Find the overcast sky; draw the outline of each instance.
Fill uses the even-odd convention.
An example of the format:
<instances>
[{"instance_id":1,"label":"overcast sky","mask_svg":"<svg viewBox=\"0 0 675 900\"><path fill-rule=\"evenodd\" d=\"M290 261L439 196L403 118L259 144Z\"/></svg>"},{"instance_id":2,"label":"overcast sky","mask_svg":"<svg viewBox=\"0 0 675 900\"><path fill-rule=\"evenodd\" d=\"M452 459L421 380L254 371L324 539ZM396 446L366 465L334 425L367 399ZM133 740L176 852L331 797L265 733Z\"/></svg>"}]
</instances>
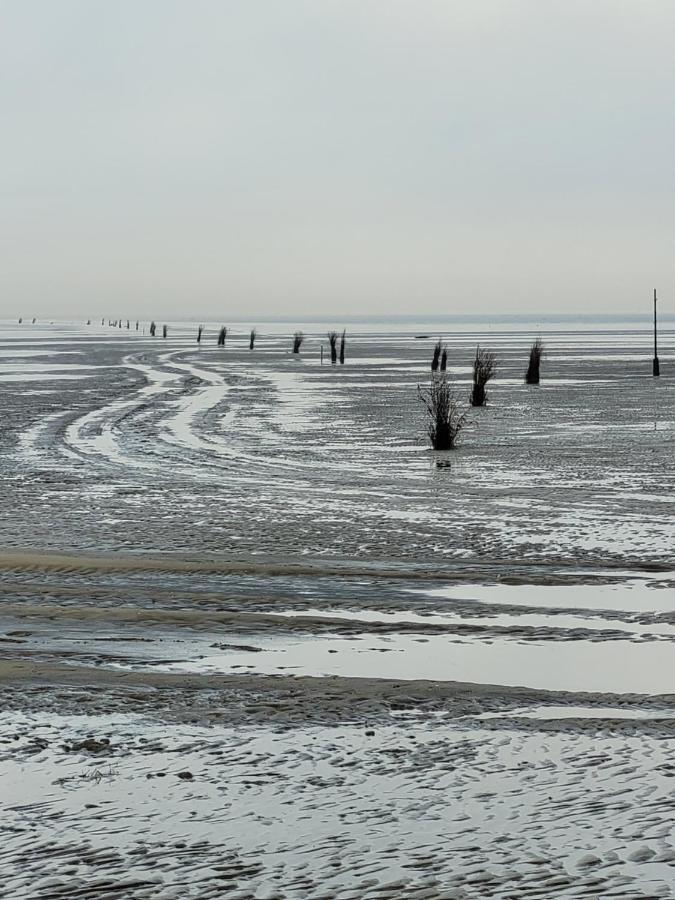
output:
<instances>
[{"instance_id":1,"label":"overcast sky","mask_svg":"<svg viewBox=\"0 0 675 900\"><path fill-rule=\"evenodd\" d=\"M668 0L198 0L0 0L0 191L0 286L3 315L239 315L365 313L648 312L652 287L659 287L665 311L675 311L675 206L675 3Z\"/></svg>"}]
</instances>

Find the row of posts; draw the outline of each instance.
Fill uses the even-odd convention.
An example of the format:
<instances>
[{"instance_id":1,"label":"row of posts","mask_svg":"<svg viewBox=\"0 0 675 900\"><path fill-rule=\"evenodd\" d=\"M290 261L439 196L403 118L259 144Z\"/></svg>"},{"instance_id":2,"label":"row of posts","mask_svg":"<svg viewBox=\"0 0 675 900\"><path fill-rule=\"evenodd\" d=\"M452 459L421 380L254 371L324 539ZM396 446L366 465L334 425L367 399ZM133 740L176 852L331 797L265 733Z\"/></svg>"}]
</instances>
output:
<instances>
[{"instance_id":1,"label":"row of posts","mask_svg":"<svg viewBox=\"0 0 675 900\"><path fill-rule=\"evenodd\" d=\"M660 377L660 364L658 356L657 313L657 292L654 288L653 297L653 325L654 351L652 373L654 377ZM431 369L436 370L440 365L440 369L445 370L447 358L445 349L441 352L441 346L439 341L434 350L434 357ZM329 344L332 364L336 364L338 359L338 351L337 346L338 332L332 331L327 334ZM346 331L343 331L340 339L339 356L340 363L344 365L345 357ZM293 353L298 354L304 338L302 332L296 332L293 339ZM228 329L224 325L218 333L217 344L224 347ZM249 349L253 351L257 333L256 329L252 329L249 336ZM108 320L108 326L123 328L123 320ZM204 326L199 324L197 335L197 343L201 344ZM149 331L151 336L156 337L156 323L151 321ZM167 324L162 324L162 337L166 338L168 334ZM323 364L324 352L324 346L322 342L320 350L321 363ZM126 329L130 331L130 320L126 320ZM135 330L139 331L139 322L135 321ZM105 318L101 318L101 325L105 325ZM19 317L18 323L23 324L23 318ZM32 325L38 320L33 316ZM91 320L87 320L87 325L91 325Z\"/></svg>"},{"instance_id":2,"label":"row of posts","mask_svg":"<svg viewBox=\"0 0 675 900\"><path fill-rule=\"evenodd\" d=\"M335 331L328 332L327 336L329 344L332 364L340 363L344 365L346 348L346 330L343 330L341 336ZM293 337L293 354L299 354L301 346L304 340L303 332L297 331ZM226 326L222 326L219 330L217 337L217 344L220 348L225 346L228 330ZM249 333L249 349L254 350L257 331L254 327ZM201 344L205 328L201 323L197 330L197 343ZM108 320L108 326L113 327L123 328L123 320ZM155 337L157 332L157 324L151 320L149 331L151 337ZM168 338L168 325L162 324L162 338ZM320 354L321 364L323 364L324 354L324 347L323 342L320 347ZM126 328L130 330L130 320L126 320ZM135 321L135 330L139 331L139 322ZM105 319L101 319L101 324L105 326ZM87 325L91 325L91 320L87 320ZM18 319L21 325L22 319ZM338 348L338 337L339 339L339 351Z\"/></svg>"}]
</instances>

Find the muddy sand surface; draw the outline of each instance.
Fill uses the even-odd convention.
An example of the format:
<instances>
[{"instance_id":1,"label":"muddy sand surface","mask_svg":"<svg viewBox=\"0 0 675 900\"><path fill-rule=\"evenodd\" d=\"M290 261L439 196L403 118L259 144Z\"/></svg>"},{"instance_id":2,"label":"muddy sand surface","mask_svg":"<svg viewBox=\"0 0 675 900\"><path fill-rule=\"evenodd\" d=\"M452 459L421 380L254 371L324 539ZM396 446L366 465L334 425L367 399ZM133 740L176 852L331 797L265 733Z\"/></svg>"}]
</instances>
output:
<instances>
[{"instance_id":1,"label":"muddy sand surface","mask_svg":"<svg viewBox=\"0 0 675 900\"><path fill-rule=\"evenodd\" d=\"M0 896L11 898L339 898L343 900L417 898L650 898L675 896L675 565L673 561L675 400L668 372L673 335L664 333L661 381L643 378L642 336L629 330L558 331L545 336L545 380L539 391L522 385L522 358L530 333L506 330L489 335L501 362L488 409L478 411L458 453L443 461L426 451L415 399L432 343L404 333L355 333L343 369L319 366L320 333L308 333L301 360L290 358L287 336L263 329L254 357L236 329L223 353L209 343L198 350L188 327L174 324L166 341L94 327L6 328L0 335L4 420L0 459L6 510L0 522L0 811ZM448 334L452 373L464 391L477 334Z\"/></svg>"},{"instance_id":2,"label":"muddy sand surface","mask_svg":"<svg viewBox=\"0 0 675 900\"><path fill-rule=\"evenodd\" d=\"M3 560L0 680L3 686L0 764L5 839L0 859L8 897L333 897L338 898L669 897L675 865L673 838L675 700L670 573L587 576L558 573L548 584L483 585L462 571L440 590L437 579L376 577L317 575L310 565L249 571L206 562L195 571L179 561L108 558L101 567L72 555L68 562L39 554ZM459 678L472 661L457 652L475 654L475 679ZM615 647L620 666L608 673L606 649ZM573 662L560 666L559 649L573 648ZM519 660L510 680L503 659Z\"/></svg>"}]
</instances>

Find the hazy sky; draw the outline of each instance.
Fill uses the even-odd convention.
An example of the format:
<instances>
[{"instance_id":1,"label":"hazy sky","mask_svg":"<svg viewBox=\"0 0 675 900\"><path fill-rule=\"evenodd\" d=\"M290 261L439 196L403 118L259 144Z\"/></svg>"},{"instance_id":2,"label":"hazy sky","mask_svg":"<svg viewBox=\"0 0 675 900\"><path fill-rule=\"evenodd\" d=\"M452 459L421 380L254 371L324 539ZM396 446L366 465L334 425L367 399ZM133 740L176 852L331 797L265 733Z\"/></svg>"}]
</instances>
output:
<instances>
[{"instance_id":1,"label":"hazy sky","mask_svg":"<svg viewBox=\"0 0 675 900\"><path fill-rule=\"evenodd\" d=\"M668 0L191 0L0 0L0 86L1 138L0 279L3 315L247 315L324 313L609 312L648 312L652 287L659 287L664 311L675 311L675 115L675 3Z\"/></svg>"}]
</instances>

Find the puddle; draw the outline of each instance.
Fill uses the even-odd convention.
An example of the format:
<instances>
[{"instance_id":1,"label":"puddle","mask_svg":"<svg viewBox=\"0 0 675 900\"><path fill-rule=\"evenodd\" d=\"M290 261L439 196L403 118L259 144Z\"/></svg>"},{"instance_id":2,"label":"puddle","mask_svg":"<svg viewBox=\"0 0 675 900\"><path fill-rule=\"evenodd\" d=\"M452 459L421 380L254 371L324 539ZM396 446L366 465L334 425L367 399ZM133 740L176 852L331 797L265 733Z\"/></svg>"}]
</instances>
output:
<instances>
[{"instance_id":1,"label":"puddle","mask_svg":"<svg viewBox=\"0 0 675 900\"><path fill-rule=\"evenodd\" d=\"M487 585L455 586L410 591L424 596L452 600L473 601L478 603L536 607L598 610L637 611L675 611L675 588L651 588L646 581L636 581L613 585Z\"/></svg>"},{"instance_id":2,"label":"puddle","mask_svg":"<svg viewBox=\"0 0 675 900\"><path fill-rule=\"evenodd\" d=\"M433 613L415 613L408 611L324 609L290 610L281 611L274 614L292 619L305 617L312 618L341 619L346 621L389 624L394 623L412 623L454 626L461 625L492 626L514 628L547 628L601 630L619 630L638 635L642 634L661 635L675 638L675 626L667 623L661 624L643 624L592 617L577 616L561 614L557 615L535 614L503 614L490 612L481 617L475 617L456 615L441 615Z\"/></svg>"},{"instance_id":3,"label":"puddle","mask_svg":"<svg viewBox=\"0 0 675 900\"><path fill-rule=\"evenodd\" d=\"M470 682L580 692L637 693L654 694L675 693L675 648L671 642L587 641L523 642L519 641L455 640L446 636L412 637L399 635L385 638L365 637L361 639L307 639L273 644L257 641L261 649L254 653L223 653L205 656L199 660L158 666L161 671L188 672L192 671L279 674Z\"/></svg>"}]
</instances>

